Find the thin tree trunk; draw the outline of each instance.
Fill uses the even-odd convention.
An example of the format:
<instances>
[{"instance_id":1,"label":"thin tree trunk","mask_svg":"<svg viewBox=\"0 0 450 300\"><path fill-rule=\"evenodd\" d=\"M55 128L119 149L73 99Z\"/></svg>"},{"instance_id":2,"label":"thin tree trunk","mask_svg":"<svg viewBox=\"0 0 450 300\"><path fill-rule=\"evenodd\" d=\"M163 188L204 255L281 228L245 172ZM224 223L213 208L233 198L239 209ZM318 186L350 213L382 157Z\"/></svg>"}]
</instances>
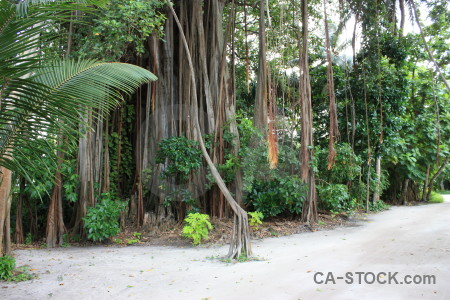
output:
<instances>
[{"instance_id":1,"label":"thin tree trunk","mask_svg":"<svg viewBox=\"0 0 450 300\"><path fill-rule=\"evenodd\" d=\"M110 192L110 167L109 146L109 114L106 114L106 119L104 123L104 147L103 176L102 193L106 193Z\"/></svg>"},{"instance_id":2,"label":"thin tree trunk","mask_svg":"<svg viewBox=\"0 0 450 300\"><path fill-rule=\"evenodd\" d=\"M408 178L407 177L404 181L402 189L401 197L401 201L402 205L407 205L408 201L408 190L410 179Z\"/></svg>"},{"instance_id":3,"label":"thin tree trunk","mask_svg":"<svg viewBox=\"0 0 450 300\"><path fill-rule=\"evenodd\" d=\"M267 131L267 117L268 109L267 105L268 93L268 74L266 54L266 46L267 48L266 39L265 14L264 6L265 6L264 0L260 0L260 8L259 31L259 59L257 81L254 118L254 124L266 137Z\"/></svg>"},{"instance_id":4,"label":"thin tree trunk","mask_svg":"<svg viewBox=\"0 0 450 300\"><path fill-rule=\"evenodd\" d=\"M323 0L324 14L326 48L327 66L327 86L329 98L329 116L330 120L329 133L329 139L328 162L328 170L332 169L335 162L336 152L334 146L335 142L339 137L338 121L337 116L336 100L334 88L333 68L331 52L331 48L329 34L328 21L326 5L327 0Z\"/></svg>"},{"instance_id":5,"label":"thin tree trunk","mask_svg":"<svg viewBox=\"0 0 450 300\"><path fill-rule=\"evenodd\" d=\"M403 35L405 24L406 17L405 4L405 0L399 0L399 5L401 17L400 21L400 25L399 36L402 37L403 37Z\"/></svg>"},{"instance_id":6,"label":"thin tree trunk","mask_svg":"<svg viewBox=\"0 0 450 300\"><path fill-rule=\"evenodd\" d=\"M301 163L301 176L303 181L308 187L307 197L303 203L301 220L308 224L316 223L318 219L315 180L315 175L310 163L313 159L314 154L313 149L314 145L313 140L313 132L312 113L311 90L308 57L308 5L307 0L301 0L302 24L302 42L300 59L300 69L301 73L300 77L301 109Z\"/></svg>"},{"instance_id":7,"label":"thin tree trunk","mask_svg":"<svg viewBox=\"0 0 450 300\"><path fill-rule=\"evenodd\" d=\"M62 192L63 180L61 172L61 166L64 160L64 152L58 149L57 156L57 166L54 177L55 179L54 185L48 209L46 229L46 235L47 247L56 247L57 244L60 245L64 242L62 236L66 230L63 219L62 196ZM69 27L67 46L65 57L68 59L71 52L72 46L73 24L73 18L76 14L76 12L71 12ZM64 137L61 133L58 136L58 144L61 148Z\"/></svg>"},{"instance_id":8,"label":"thin tree trunk","mask_svg":"<svg viewBox=\"0 0 450 300\"><path fill-rule=\"evenodd\" d=\"M370 132L369 124L368 105L367 88L366 75L366 71L364 67L364 61L363 64L363 91L364 95L365 111L365 122L367 134L367 153L368 151L367 159L368 171L367 169L366 191L366 201L365 205L366 213L370 212L369 211L370 193L370 182L371 160L371 153Z\"/></svg>"},{"instance_id":9,"label":"thin tree trunk","mask_svg":"<svg viewBox=\"0 0 450 300\"><path fill-rule=\"evenodd\" d=\"M23 223L22 218L23 220L23 198L25 197L24 193L25 185L25 180L24 178L20 178L20 183L19 192L16 210L16 222L15 227L14 240L16 244L23 244L24 242Z\"/></svg>"},{"instance_id":10,"label":"thin tree trunk","mask_svg":"<svg viewBox=\"0 0 450 300\"><path fill-rule=\"evenodd\" d=\"M434 181L439 177L447 165L450 159L450 157L447 157L438 170L432 177L430 180L428 185L429 187L427 192L426 201L429 201L431 196L431 192L433 188Z\"/></svg>"},{"instance_id":11,"label":"thin tree trunk","mask_svg":"<svg viewBox=\"0 0 450 300\"><path fill-rule=\"evenodd\" d=\"M435 107L436 121L436 150L437 148L436 155L436 166L438 166L440 161L440 154L441 134L440 115L439 104L436 95L434 80L434 76L432 79L433 85L432 83L433 89L433 95Z\"/></svg>"},{"instance_id":12,"label":"thin tree trunk","mask_svg":"<svg viewBox=\"0 0 450 300\"><path fill-rule=\"evenodd\" d=\"M235 92L236 90L236 79L235 56L235 26L236 22L235 5L234 0L232 2L233 7L232 11L233 13L230 20L233 24L231 40L232 44L231 67L231 76L230 85L228 89L230 95L227 97L226 110L227 119L230 120L230 132L234 134L234 140L233 142L234 146L232 150L232 154L237 157L239 156L240 144L239 134L238 130L235 116L236 96ZM243 176L241 167L238 167L235 174L234 183L234 192L235 198L238 204L242 207L243 205Z\"/></svg>"},{"instance_id":13,"label":"thin tree trunk","mask_svg":"<svg viewBox=\"0 0 450 300\"><path fill-rule=\"evenodd\" d=\"M351 120L352 126L352 134L351 143L352 149L354 152L355 148L355 144L356 126L356 116L355 101L353 95L351 91L350 82L349 78L347 76L347 81L348 81L351 100L351 110L352 116ZM353 69L355 73L355 71L357 66L356 57L356 34L357 26L359 19L359 13L357 12L355 16L355 22L353 30L352 39L352 53Z\"/></svg>"},{"instance_id":14,"label":"thin tree trunk","mask_svg":"<svg viewBox=\"0 0 450 300\"><path fill-rule=\"evenodd\" d=\"M435 60L433 55L429 47L422 29L419 18L418 17L417 11L414 0L409 0L412 6L415 19L417 24L419 28L420 34L426 50L429 56L430 60L431 60L440 76L448 91L449 93L450 91L450 86L445 77L441 69Z\"/></svg>"},{"instance_id":15,"label":"thin tree trunk","mask_svg":"<svg viewBox=\"0 0 450 300\"><path fill-rule=\"evenodd\" d=\"M248 257L252 255L250 240L250 233L248 223L248 217L246 211L241 208L233 198L222 179L207 151L204 143L198 117L198 110L197 103L193 103L191 110L193 118L194 128L196 132L200 147L204 157L217 184L224 195L228 203L235 214L232 238L228 255L231 258L237 258L242 254ZM191 56L187 41L183 29L175 12L172 7L171 3L167 0L168 5L180 31L180 35L185 48L191 73L192 90L193 94L193 101L197 102L196 84L195 79L195 74Z\"/></svg>"},{"instance_id":16,"label":"thin tree trunk","mask_svg":"<svg viewBox=\"0 0 450 300\"><path fill-rule=\"evenodd\" d=\"M427 165L426 172L426 177L424 183L422 194L422 198L421 201L425 202L427 198L429 182L429 178L431 167L430 165Z\"/></svg>"},{"instance_id":17,"label":"thin tree trunk","mask_svg":"<svg viewBox=\"0 0 450 300\"><path fill-rule=\"evenodd\" d=\"M380 200L380 193L381 175L381 158L379 157L377 157L376 162L376 168L375 166L376 171L377 179L375 191L373 195L373 201L374 203Z\"/></svg>"},{"instance_id":18,"label":"thin tree trunk","mask_svg":"<svg viewBox=\"0 0 450 300\"><path fill-rule=\"evenodd\" d=\"M66 231L64 226L62 206L62 178L61 169L60 169L64 159L64 151L59 150L57 154L57 169L55 173L55 180L52 194L50 200L47 218L46 237L47 247L52 248L63 244L63 235ZM62 146L62 141L60 141L58 146Z\"/></svg>"},{"instance_id":19,"label":"thin tree trunk","mask_svg":"<svg viewBox=\"0 0 450 300\"><path fill-rule=\"evenodd\" d=\"M10 228L10 219L11 193L12 174L11 170L7 169L3 167L0 167L0 257L11 254Z\"/></svg>"}]
</instances>

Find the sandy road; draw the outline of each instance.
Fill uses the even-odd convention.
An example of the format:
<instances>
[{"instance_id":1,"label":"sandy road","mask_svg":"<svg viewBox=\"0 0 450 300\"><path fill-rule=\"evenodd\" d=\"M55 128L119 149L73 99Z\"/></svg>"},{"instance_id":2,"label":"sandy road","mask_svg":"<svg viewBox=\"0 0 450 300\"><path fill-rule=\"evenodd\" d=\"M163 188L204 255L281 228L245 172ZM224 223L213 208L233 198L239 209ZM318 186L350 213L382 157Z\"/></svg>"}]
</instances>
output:
<instances>
[{"instance_id":1,"label":"sandy road","mask_svg":"<svg viewBox=\"0 0 450 300\"><path fill-rule=\"evenodd\" d=\"M207 258L227 254L227 247L200 248L177 248L148 246L73 248L46 250L23 250L15 252L18 265L30 264L40 276L32 282L12 283L0 283L0 299L149 299L162 300L167 299L220 300L347 299L450 299L450 196L446 196L446 203L407 207L395 207L390 210L369 217L368 221L359 226L256 241L253 244L255 254L264 260L235 264L228 264ZM405 284L410 280L433 280L421 275L432 275L437 280L435 284ZM315 276L322 284L314 282Z\"/></svg>"}]
</instances>

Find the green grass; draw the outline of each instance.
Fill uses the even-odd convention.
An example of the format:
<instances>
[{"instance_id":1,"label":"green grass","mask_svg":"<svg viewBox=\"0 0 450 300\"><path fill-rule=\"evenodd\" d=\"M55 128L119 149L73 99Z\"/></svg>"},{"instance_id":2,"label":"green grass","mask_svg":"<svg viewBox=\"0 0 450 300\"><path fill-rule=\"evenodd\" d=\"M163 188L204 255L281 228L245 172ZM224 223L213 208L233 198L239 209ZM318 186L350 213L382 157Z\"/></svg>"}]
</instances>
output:
<instances>
[{"instance_id":1,"label":"green grass","mask_svg":"<svg viewBox=\"0 0 450 300\"><path fill-rule=\"evenodd\" d=\"M431 192L430 203L443 203L444 201L444 199L442 195L435 192Z\"/></svg>"}]
</instances>

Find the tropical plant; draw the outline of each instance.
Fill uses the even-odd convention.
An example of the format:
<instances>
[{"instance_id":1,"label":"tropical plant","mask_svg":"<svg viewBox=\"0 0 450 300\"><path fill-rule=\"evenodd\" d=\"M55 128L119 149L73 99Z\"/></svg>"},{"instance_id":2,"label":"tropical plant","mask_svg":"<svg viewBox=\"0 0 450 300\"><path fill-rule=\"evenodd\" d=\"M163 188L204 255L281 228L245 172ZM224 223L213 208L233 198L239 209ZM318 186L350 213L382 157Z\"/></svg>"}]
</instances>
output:
<instances>
[{"instance_id":1,"label":"tropical plant","mask_svg":"<svg viewBox=\"0 0 450 300\"><path fill-rule=\"evenodd\" d=\"M92 11L94 5L102 5L105 1L79 1L72 3L63 0L57 1L40 1L26 0L15 4L9 1L0 1L0 8L0 66L0 171L3 176L0 199L6 205L0 205L3 209L0 213L0 230L2 231L7 218L10 204L8 200L11 183L11 171L17 172L28 178L26 169L33 169L33 163L45 157L52 157L51 163L56 164L57 136L65 136L70 144L74 144L79 134L77 130L81 117L92 111L105 112L119 104L124 92L129 94L142 84L156 78L151 72L133 65L118 63L110 63L87 60L55 60L48 62L42 59L42 40L52 40L46 33L48 27L58 22L71 22L71 11L79 10ZM22 156L25 149L30 149L31 157ZM102 117L101 113L92 114L98 118ZM0 235L0 244L3 244L3 235ZM6 246L6 253L10 248Z\"/></svg>"},{"instance_id":2,"label":"tropical plant","mask_svg":"<svg viewBox=\"0 0 450 300\"><path fill-rule=\"evenodd\" d=\"M162 140L158 145L159 149L156 156L156 163L165 163L166 159L168 160L168 164L166 168L162 173L163 177L167 178L172 177L178 177L182 181L186 181L191 171L198 169L201 165L202 161L202 154L196 141L187 139L186 137L181 136L177 137L173 137Z\"/></svg>"},{"instance_id":3,"label":"tropical plant","mask_svg":"<svg viewBox=\"0 0 450 300\"><path fill-rule=\"evenodd\" d=\"M0 257L0 280L7 280L11 277L13 276L13 271L15 267L15 260L13 257L9 256L2 256L4 257Z\"/></svg>"},{"instance_id":4,"label":"tropical plant","mask_svg":"<svg viewBox=\"0 0 450 300\"><path fill-rule=\"evenodd\" d=\"M370 202L369 206L369 210L375 212L386 210L390 208L390 205L386 204L384 201L380 200L375 202Z\"/></svg>"},{"instance_id":5,"label":"tropical plant","mask_svg":"<svg viewBox=\"0 0 450 300\"><path fill-rule=\"evenodd\" d=\"M209 232L213 227L209 220L209 216L207 214L193 213L189 213L185 220L186 225L183 228L183 236L193 240L193 245L197 245L201 243L202 240L207 240L209 237Z\"/></svg>"},{"instance_id":6,"label":"tropical plant","mask_svg":"<svg viewBox=\"0 0 450 300\"><path fill-rule=\"evenodd\" d=\"M306 186L298 176L287 176L267 181L259 180L254 183L246 198L249 204L251 204L256 211L260 212L265 216L276 216L286 212L295 215L301 214L303 202L305 201L307 193Z\"/></svg>"},{"instance_id":7,"label":"tropical plant","mask_svg":"<svg viewBox=\"0 0 450 300\"><path fill-rule=\"evenodd\" d=\"M66 21L70 19L70 11L74 9L84 9L88 11L92 8L79 4L100 4L104 1L78 1L77 5L62 1L23 1L14 6L8 1L1 1L0 6L0 39L2 46L0 50L0 86L1 90L0 109L0 165L15 171L24 171L25 165L34 162L30 157L19 162L13 155L20 156L22 149L36 149L35 144L47 144L49 151L34 152L37 157L54 154L54 146L48 141L62 133L66 136L78 137L77 128L81 116L91 110L107 111L119 104L124 95L120 92L131 93L142 84L156 78L152 73L136 66L122 63L109 63L90 60L72 60L42 61L40 54L41 33L45 36L45 29L54 22ZM18 149L11 157L11 149Z\"/></svg>"},{"instance_id":8,"label":"tropical plant","mask_svg":"<svg viewBox=\"0 0 450 300\"><path fill-rule=\"evenodd\" d=\"M356 208L356 200L350 199L347 186L342 184L323 184L323 185L317 185L319 198L319 206L323 209L334 212L342 212L352 210Z\"/></svg>"},{"instance_id":9,"label":"tropical plant","mask_svg":"<svg viewBox=\"0 0 450 300\"><path fill-rule=\"evenodd\" d=\"M264 217L263 213L262 213L258 211L254 212L248 212L249 217L250 215L249 222L250 227L256 230L258 230L260 225L262 224L262 221Z\"/></svg>"},{"instance_id":10,"label":"tropical plant","mask_svg":"<svg viewBox=\"0 0 450 300\"><path fill-rule=\"evenodd\" d=\"M102 241L113 236L118 234L120 232L119 219L121 211L125 209L126 205L126 202L122 202L118 200L114 200L110 198L109 194L104 193L102 198L98 204L94 207L89 207L87 213L86 217L83 218L86 231L88 238L94 241Z\"/></svg>"}]
</instances>

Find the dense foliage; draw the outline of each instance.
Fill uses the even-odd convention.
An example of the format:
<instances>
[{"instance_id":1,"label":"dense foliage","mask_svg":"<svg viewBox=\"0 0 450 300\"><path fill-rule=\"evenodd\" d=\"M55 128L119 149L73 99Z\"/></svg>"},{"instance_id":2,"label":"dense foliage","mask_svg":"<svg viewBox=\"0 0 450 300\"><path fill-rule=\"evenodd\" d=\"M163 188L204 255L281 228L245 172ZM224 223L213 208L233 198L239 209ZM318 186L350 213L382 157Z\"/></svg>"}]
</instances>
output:
<instances>
[{"instance_id":1,"label":"dense foliage","mask_svg":"<svg viewBox=\"0 0 450 300\"><path fill-rule=\"evenodd\" d=\"M120 232L120 228L119 219L121 211L126 207L126 203L118 201L112 200L108 194L102 194L103 198L99 201L95 207L89 207L87 213L86 217L83 218L86 230L87 236L90 240L97 241L102 241L108 238L110 238L116 235Z\"/></svg>"},{"instance_id":2,"label":"dense foliage","mask_svg":"<svg viewBox=\"0 0 450 300\"><path fill-rule=\"evenodd\" d=\"M208 169L200 141L204 140L207 153L238 205L251 212L250 219L256 227L263 218L300 217L303 205L316 192L320 212L347 213L357 209L382 210L389 204L404 204L414 201L438 201L432 189L449 189L450 171L450 92L448 88L450 10L448 0L404 1L406 8L400 7L398 1L325 1L330 10L328 20L331 62L327 60L323 5L322 1L309 1L309 47L302 49L301 1L218 1L172 1L191 54L193 75L181 34L165 1L159 0L96 1L19 1L0 1L0 18L0 167L14 170L10 186L12 191L11 226L16 242L23 242L25 236L41 241L49 231L46 224L58 224L59 236L68 231L68 238L85 237L98 242L119 233L118 217L121 211L124 223L144 228L172 226L186 219L185 235L199 243L210 230L209 217L230 217L233 211L226 202L223 191ZM301 160L303 122L300 56L308 49L308 66L311 91L313 145L306 149L312 153L310 162ZM331 78L334 88L338 132L330 136L330 90ZM312 192L301 172L302 166L312 167L316 189ZM257 123L255 111L261 103L266 106L263 125ZM409 19L420 24L432 57L427 52L421 35ZM62 219L52 223L51 212ZM266 95L262 102L256 101L260 94ZM201 133L195 130L198 121ZM413 13L418 9L418 21ZM259 80L265 70L265 80Z\"/></svg>"},{"instance_id":3,"label":"dense foliage","mask_svg":"<svg viewBox=\"0 0 450 300\"><path fill-rule=\"evenodd\" d=\"M208 240L209 235L209 231L213 228L209 220L209 216L205 214L195 213L189 213L185 220L184 220L186 224L183 228L183 236L192 240L193 245L198 245L204 240Z\"/></svg>"}]
</instances>

